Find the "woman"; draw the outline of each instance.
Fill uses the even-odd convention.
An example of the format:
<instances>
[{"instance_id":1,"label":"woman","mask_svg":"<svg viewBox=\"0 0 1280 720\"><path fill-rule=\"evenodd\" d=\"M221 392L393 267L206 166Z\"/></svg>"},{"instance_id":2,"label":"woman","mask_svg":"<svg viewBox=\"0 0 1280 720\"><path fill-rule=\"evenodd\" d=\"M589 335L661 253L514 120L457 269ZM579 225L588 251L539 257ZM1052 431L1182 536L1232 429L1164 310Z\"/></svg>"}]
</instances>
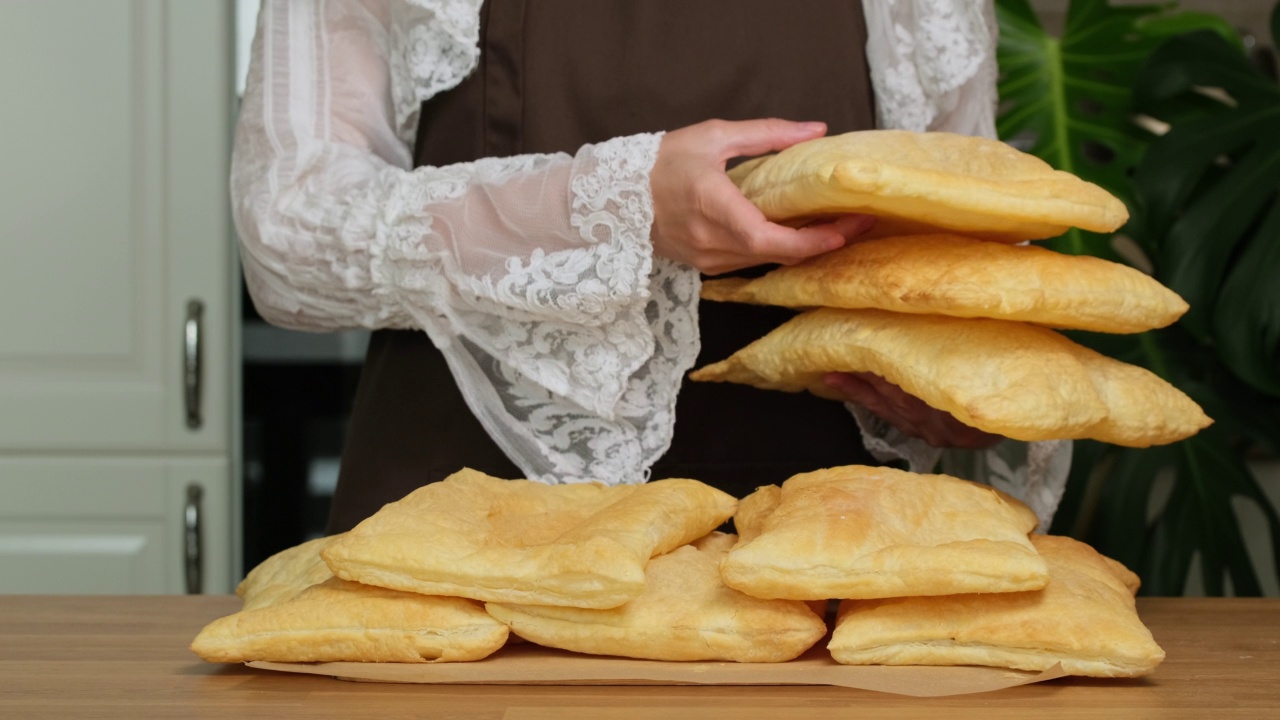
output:
<instances>
[{"instance_id":1,"label":"woman","mask_svg":"<svg viewBox=\"0 0 1280 720\"><path fill-rule=\"evenodd\" d=\"M994 97L994 25L989 10L962 0L769 2L765 0L648 0L644 2L481 0L275 0L264 3L233 158L233 190L248 287L262 316L280 325L310 330L376 328L357 395L329 530L340 531L420 485L468 466L504 477L529 477L551 482L642 482L649 477L695 477L737 494L818 467L872 461L862 440L882 458L909 456L914 468L931 469L938 455L927 443L985 446L993 441L872 377L830 376L857 406L723 384L681 384L688 368L722 358L782 322L785 310L697 303L700 275L795 261L839 247L867 229L870 220L853 216L797 230L768 223L724 177L725 163L836 132L883 126L990 134ZM1045 466L1013 478L1043 517L1053 511L1065 472L1061 444L1040 446L1029 458Z\"/></svg>"}]
</instances>

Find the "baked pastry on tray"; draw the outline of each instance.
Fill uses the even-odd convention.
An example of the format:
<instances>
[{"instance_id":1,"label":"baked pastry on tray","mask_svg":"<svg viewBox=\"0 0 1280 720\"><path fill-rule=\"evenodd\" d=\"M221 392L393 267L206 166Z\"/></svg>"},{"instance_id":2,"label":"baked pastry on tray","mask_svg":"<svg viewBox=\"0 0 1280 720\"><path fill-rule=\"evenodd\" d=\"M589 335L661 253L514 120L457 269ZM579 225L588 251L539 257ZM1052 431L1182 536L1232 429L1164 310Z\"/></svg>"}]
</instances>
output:
<instances>
[{"instance_id":1,"label":"baked pastry on tray","mask_svg":"<svg viewBox=\"0 0 1280 720\"><path fill-rule=\"evenodd\" d=\"M1048 564L1050 580L1045 589L1031 592L843 601L829 649L838 662L848 664L919 665L983 665L1042 671L1059 662L1068 674L1107 677L1125 677L1149 674L1165 657L1136 612L1133 595L1138 578L1121 564L1103 556L1087 545L1066 537L1032 536L1032 542Z\"/></svg>"},{"instance_id":2,"label":"baked pastry on tray","mask_svg":"<svg viewBox=\"0 0 1280 720\"><path fill-rule=\"evenodd\" d=\"M886 236L950 231L990 240L1013 242L1054 237L1073 227L1100 232L1114 231L1128 219L1126 206L1103 189L996 140L939 132L922 133L898 130L870 130L831 136L800 143L773 155L743 163L729 173L746 197L758 206L770 220L791 222L842 213L867 213L879 217L873 233Z\"/></svg>"},{"instance_id":3,"label":"baked pastry on tray","mask_svg":"<svg viewBox=\"0 0 1280 720\"><path fill-rule=\"evenodd\" d=\"M1193 400L1150 371L1096 353L1047 328L1012 321L908 314L876 310L820 309L802 313L724 360L694 371L689 377L696 381L738 382L765 389L795 392L807 390L828 399L844 400L822 381L826 372L872 372L933 407L948 412L966 425L1023 441L1089 438L1135 448L1184 440L1212 422Z\"/></svg>"},{"instance_id":4,"label":"baked pastry on tray","mask_svg":"<svg viewBox=\"0 0 1280 720\"><path fill-rule=\"evenodd\" d=\"M1178 319L1189 307L1179 296L1149 276L1127 266L1093 257L1062 254L1038 247L987 242L948 233L862 240L791 266L782 266L758 278L723 278L704 281L701 294L703 299L808 308L815 307L873 308L905 313L1018 320L1051 327L1129 334L1166 326Z\"/></svg>"},{"instance_id":5,"label":"baked pastry on tray","mask_svg":"<svg viewBox=\"0 0 1280 720\"><path fill-rule=\"evenodd\" d=\"M748 512L744 530L748 533L720 565L725 584L755 597L807 600L1010 592L1043 588L1048 576L1046 567L1026 536L1039 522L1033 512L1020 502L989 487L943 475L923 475L883 467L843 466L792 476L779 489L764 487L741 503Z\"/></svg>"},{"instance_id":6,"label":"baked pastry on tray","mask_svg":"<svg viewBox=\"0 0 1280 720\"><path fill-rule=\"evenodd\" d=\"M320 551L335 539L331 536L311 540L272 555L249 572L235 590L243 602L242 611L276 604L289 599L308 587L319 584L334 576L320 556Z\"/></svg>"},{"instance_id":7,"label":"baked pastry on tray","mask_svg":"<svg viewBox=\"0 0 1280 720\"><path fill-rule=\"evenodd\" d=\"M245 602L241 611L208 624L195 638L190 648L205 660L216 662L272 661L277 662L447 662L479 660L499 649L509 637L507 628L487 614L477 602L460 598L429 596L361 585L335 578L319 557L319 551L335 539L322 537L274 555L250 572L237 591Z\"/></svg>"},{"instance_id":8,"label":"baked pastry on tray","mask_svg":"<svg viewBox=\"0 0 1280 720\"><path fill-rule=\"evenodd\" d=\"M739 543L743 543L752 540L763 532L769 517L779 504L781 497L781 488L776 485L767 485L758 488L751 494L739 501L738 507L733 519Z\"/></svg>"},{"instance_id":9,"label":"baked pastry on tray","mask_svg":"<svg viewBox=\"0 0 1280 720\"><path fill-rule=\"evenodd\" d=\"M440 482L427 485L386 506L323 550L322 556L337 576L371 585L427 594L467 597L487 601L603 608L616 607L642 594L645 584L644 568L651 557L675 549L709 533L734 514L735 498L696 480L667 479L634 486L606 486L598 484L549 485L523 480L501 480L467 468Z\"/></svg>"},{"instance_id":10,"label":"baked pastry on tray","mask_svg":"<svg viewBox=\"0 0 1280 720\"><path fill-rule=\"evenodd\" d=\"M487 602L486 609L522 637L538 644L584 653L672 661L723 660L741 662L782 662L797 657L826 635L825 621L800 601L755 599L723 585L718 571L719 563L736 540L736 536L717 532L649 561L646 590L637 598L617 608L598 610Z\"/></svg>"}]
</instances>

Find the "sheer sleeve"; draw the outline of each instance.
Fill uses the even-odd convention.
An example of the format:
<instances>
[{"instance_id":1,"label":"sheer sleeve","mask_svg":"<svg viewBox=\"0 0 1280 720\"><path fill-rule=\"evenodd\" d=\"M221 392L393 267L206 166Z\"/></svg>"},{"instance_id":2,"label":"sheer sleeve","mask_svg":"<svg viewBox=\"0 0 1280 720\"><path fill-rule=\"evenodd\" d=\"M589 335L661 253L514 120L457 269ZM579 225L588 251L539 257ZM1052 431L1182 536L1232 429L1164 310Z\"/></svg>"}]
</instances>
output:
<instances>
[{"instance_id":1,"label":"sheer sleeve","mask_svg":"<svg viewBox=\"0 0 1280 720\"><path fill-rule=\"evenodd\" d=\"M479 2L455 0L436 2L267 0L260 14L232 160L232 192L247 287L263 318L286 327L318 331L353 327L422 329L440 347L473 411L508 454L531 477L560 481L580 479L637 482L669 442L676 388L697 354L695 270L655 258L648 238L653 212L648 180L661 138L655 134L621 137L568 154L512 156L455 165L412 169L407 141L420 100L457 83L475 66Z\"/></svg>"}]
</instances>

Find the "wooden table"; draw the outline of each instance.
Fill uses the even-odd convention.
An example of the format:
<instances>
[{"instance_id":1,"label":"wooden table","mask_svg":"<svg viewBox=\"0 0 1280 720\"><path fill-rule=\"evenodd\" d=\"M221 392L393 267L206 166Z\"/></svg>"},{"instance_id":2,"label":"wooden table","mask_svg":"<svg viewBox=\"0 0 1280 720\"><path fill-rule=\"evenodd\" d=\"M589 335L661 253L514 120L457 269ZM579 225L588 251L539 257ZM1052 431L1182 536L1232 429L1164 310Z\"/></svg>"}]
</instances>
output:
<instances>
[{"instance_id":1,"label":"wooden table","mask_svg":"<svg viewBox=\"0 0 1280 720\"><path fill-rule=\"evenodd\" d=\"M845 718L983 718L1280 718L1280 599L1140 599L1139 610L1168 657L1152 677L1135 680L1063 679L978 695L922 699L831 687L657 686L576 687L462 686L370 684L204 663L187 650L188 642L205 623L239 607L234 597L64 597L0 596L0 718L208 718L305 717L309 718L412 717L611 720L623 718L771 720Z\"/></svg>"}]
</instances>

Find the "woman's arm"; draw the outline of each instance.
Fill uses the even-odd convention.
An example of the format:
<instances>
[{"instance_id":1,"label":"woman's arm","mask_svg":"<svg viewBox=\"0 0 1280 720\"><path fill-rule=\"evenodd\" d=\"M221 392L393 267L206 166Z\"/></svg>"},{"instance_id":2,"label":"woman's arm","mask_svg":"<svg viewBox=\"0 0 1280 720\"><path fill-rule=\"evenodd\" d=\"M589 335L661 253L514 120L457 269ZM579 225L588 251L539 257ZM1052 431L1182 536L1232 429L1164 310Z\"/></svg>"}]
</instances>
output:
<instances>
[{"instance_id":1,"label":"woman's arm","mask_svg":"<svg viewBox=\"0 0 1280 720\"><path fill-rule=\"evenodd\" d=\"M575 154L529 155L410 170L410 150L396 132L389 61L391 8L383 1L324 3L313 0L270 0L262 8L233 155L232 186L247 286L262 316L275 324L307 330L398 327L424 329L439 347L465 345L479 360L604 417L613 414L628 377L652 356L655 339L644 310L650 299L652 205L647 180L661 140L657 135L630 136L583 148Z\"/></svg>"},{"instance_id":2,"label":"woman's arm","mask_svg":"<svg viewBox=\"0 0 1280 720\"><path fill-rule=\"evenodd\" d=\"M622 138L569 155L532 155L410 171L410 152L395 130L388 59L389 12L383 3L330 3L278 0L263 5L233 156L232 185L248 286L263 316L274 323L304 329L430 326L462 331L448 305L509 307L516 314L561 316L595 300L615 306L619 299L600 292L580 268L531 279L532 266L556 264L545 256L606 246L633 259L609 277L615 288L644 285L648 253L647 177L659 140L653 136ZM641 210L606 230L592 224L593 216L637 204ZM582 183L607 180L610 187L595 192Z\"/></svg>"}]
</instances>

